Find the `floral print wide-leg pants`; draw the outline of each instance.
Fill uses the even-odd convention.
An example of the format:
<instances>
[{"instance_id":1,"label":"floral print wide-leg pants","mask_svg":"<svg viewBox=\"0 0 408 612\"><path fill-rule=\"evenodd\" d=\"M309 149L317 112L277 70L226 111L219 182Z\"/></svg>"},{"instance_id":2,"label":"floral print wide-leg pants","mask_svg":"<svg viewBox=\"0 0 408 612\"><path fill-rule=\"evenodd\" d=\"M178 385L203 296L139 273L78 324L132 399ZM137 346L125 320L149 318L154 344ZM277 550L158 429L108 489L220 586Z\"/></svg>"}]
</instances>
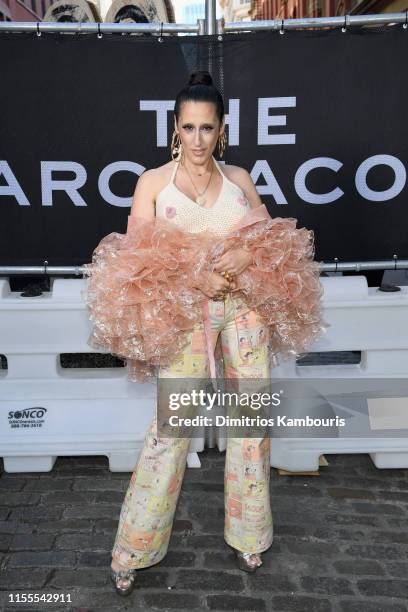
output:
<instances>
[{"instance_id":1,"label":"floral print wide-leg pants","mask_svg":"<svg viewBox=\"0 0 408 612\"><path fill-rule=\"evenodd\" d=\"M112 558L125 567L135 569L151 566L161 561L167 552L176 508L185 470L190 438L161 438L157 436L157 417L154 417L144 439L144 444L137 461L122 505L117 532L112 550ZM235 438L228 436L227 441L224 482L224 496L225 514L224 537L228 544L241 551L255 553L263 552L271 546L273 538L273 526L269 488L270 466L270 436L259 438ZM225 378L269 378L268 341L268 330L254 311L249 310L244 300L228 293L225 301L208 300L213 347L220 333ZM206 349L206 339L203 324L198 324L190 333L189 342L181 357L168 367L159 369L159 377L199 378L208 375L208 359Z\"/></svg>"}]
</instances>

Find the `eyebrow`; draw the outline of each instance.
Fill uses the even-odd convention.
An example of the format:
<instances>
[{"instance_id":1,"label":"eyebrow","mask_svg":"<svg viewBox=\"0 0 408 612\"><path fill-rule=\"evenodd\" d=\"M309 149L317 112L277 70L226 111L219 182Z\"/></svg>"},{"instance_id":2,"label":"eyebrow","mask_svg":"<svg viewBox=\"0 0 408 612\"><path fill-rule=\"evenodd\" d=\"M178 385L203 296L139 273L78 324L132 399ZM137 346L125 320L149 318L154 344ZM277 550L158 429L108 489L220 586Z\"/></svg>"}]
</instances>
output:
<instances>
[{"instance_id":1,"label":"eyebrow","mask_svg":"<svg viewBox=\"0 0 408 612\"><path fill-rule=\"evenodd\" d=\"M214 124L210 122L206 122L200 125L204 126L213 126ZM190 121L185 121L187 122L183 122L183 126L188 125L192 125L192 122Z\"/></svg>"}]
</instances>

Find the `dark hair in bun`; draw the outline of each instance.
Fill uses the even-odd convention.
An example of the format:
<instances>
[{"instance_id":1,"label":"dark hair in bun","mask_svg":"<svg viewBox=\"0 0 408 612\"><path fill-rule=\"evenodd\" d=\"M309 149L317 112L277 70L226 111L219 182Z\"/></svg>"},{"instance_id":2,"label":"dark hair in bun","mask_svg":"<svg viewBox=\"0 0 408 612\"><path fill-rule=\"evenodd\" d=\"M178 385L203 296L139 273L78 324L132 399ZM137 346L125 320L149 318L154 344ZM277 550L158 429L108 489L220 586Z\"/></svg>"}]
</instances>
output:
<instances>
[{"instance_id":1,"label":"dark hair in bun","mask_svg":"<svg viewBox=\"0 0 408 612\"><path fill-rule=\"evenodd\" d=\"M205 71L197 71L191 73L188 81L187 86L190 86L200 84L208 86L212 86L213 84L213 80L209 72Z\"/></svg>"},{"instance_id":2,"label":"dark hair in bun","mask_svg":"<svg viewBox=\"0 0 408 612\"><path fill-rule=\"evenodd\" d=\"M201 70L199 71L195 71L190 74L187 84L177 95L175 103L174 112L177 122L179 119L181 107L183 103L188 101L201 102L209 102L215 105L218 118L221 124L224 114L224 104L221 94L218 89L214 86L212 77L208 71Z\"/></svg>"}]
</instances>

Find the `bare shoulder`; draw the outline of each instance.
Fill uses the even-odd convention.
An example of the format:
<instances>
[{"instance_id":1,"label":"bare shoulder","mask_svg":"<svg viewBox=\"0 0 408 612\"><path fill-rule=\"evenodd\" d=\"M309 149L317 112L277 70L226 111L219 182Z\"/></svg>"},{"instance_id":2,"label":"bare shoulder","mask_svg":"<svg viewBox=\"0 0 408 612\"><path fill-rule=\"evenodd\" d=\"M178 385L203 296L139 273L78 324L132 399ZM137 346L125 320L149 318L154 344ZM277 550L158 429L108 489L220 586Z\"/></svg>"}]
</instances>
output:
<instances>
[{"instance_id":1,"label":"bare shoulder","mask_svg":"<svg viewBox=\"0 0 408 612\"><path fill-rule=\"evenodd\" d=\"M145 170L139 178L139 182L141 179L146 185L149 184L153 191L154 196L159 192L167 178L170 178L171 173L173 165L172 161L158 167Z\"/></svg>"},{"instance_id":2,"label":"bare shoulder","mask_svg":"<svg viewBox=\"0 0 408 612\"><path fill-rule=\"evenodd\" d=\"M155 215L155 204L157 195L164 186L166 181L166 176L170 177L169 173L171 173L172 161L160 167L146 170L138 177L132 201L132 205L130 214L139 217L150 220L154 219Z\"/></svg>"},{"instance_id":3,"label":"bare shoulder","mask_svg":"<svg viewBox=\"0 0 408 612\"><path fill-rule=\"evenodd\" d=\"M145 170L140 176L138 180L139 188L146 192L146 190L155 202L156 197L161 190L170 179L171 174L174 162L171 161L158 167Z\"/></svg>"},{"instance_id":4,"label":"bare shoulder","mask_svg":"<svg viewBox=\"0 0 408 612\"><path fill-rule=\"evenodd\" d=\"M165 186L170 180L172 171L174 167L174 161L170 161L155 168L150 169L144 173L149 172L149 180L151 184L153 191L154 198L156 201L156 198L159 193Z\"/></svg>"},{"instance_id":5,"label":"bare shoulder","mask_svg":"<svg viewBox=\"0 0 408 612\"><path fill-rule=\"evenodd\" d=\"M240 187L249 201L252 208L255 208L263 204L251 177L248 171L244 168L235 165L223 164L222 167L228 179L232 182Z\"/></svg>"}]
</instances>

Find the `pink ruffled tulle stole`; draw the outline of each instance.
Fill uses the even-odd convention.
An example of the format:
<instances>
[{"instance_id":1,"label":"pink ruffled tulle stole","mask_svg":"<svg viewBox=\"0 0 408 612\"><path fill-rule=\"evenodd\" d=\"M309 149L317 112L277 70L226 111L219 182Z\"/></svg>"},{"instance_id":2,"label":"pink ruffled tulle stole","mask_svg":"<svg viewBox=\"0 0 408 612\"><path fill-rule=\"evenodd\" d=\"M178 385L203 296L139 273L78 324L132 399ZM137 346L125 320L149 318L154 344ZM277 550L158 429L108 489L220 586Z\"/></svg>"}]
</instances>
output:
<instances>
[{"instance_id":1,"label":"pink ruffled tulle stole","mask_svg":"<svg viewBox=\"0 0 408 612\"><path fill-rule=\"evenodd\" d=\"M182 351L187 341L187 336L196 323L203 322L203 303L210 298L197 288L202 271L211 271L216 258L227 248L245 248L253 254L253 262L236 279L238 292L243 296L250 308L256 310L270 329L271 354L287 358L305 351L329 326L322 318L321 299L323 291L319 278L321 269L320 263L314 262L314 235L312 230L297 229L295 218L272 218L264 204L246 214L231 230L226 238L220 238L209 232L189 233L160 216L152 222L129 215L126 235L114 232L103 238L93 252L92 262L83 265L86 287L82 293L93 327L87 343L93 348L105 351L128 360L128 378L137 382L155 378L157 366L170 364Z\"/></svg>"}]
</instances>

